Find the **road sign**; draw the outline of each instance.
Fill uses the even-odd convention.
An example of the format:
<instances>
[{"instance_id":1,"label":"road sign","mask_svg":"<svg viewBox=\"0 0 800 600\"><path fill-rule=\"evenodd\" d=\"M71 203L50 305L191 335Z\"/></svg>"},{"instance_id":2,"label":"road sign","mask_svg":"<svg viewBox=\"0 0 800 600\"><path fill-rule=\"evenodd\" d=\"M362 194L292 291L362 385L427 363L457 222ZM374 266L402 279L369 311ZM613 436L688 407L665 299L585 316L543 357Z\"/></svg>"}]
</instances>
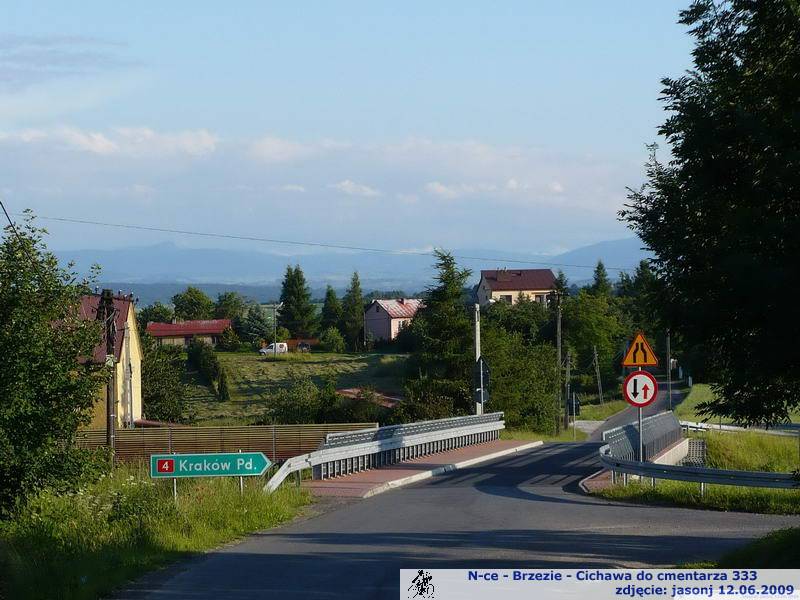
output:
<instances>
[{"instance_id":1,"label":"road sign","mask_svg":"<svg viewBox=\"0 0 800 600\"><path fill-rule=\"evenodd\" d=\"M474 390L475 402L485 404L489 403L490 372L488 364L482 355L474 364L473 371Z\"/></svg>"},{"instance_id":2,"label":"road sign","mask_svg":"<svg viewBox=\"0 0 800 600\"><path fill-rule=\"evenodd\" d=\"M247 452L245 453L217 453L195 454L158 454L150 456L150 478L176 478L199 477L241 476L255 476L262 475L272 463L262 452Z\"/></svg>"},{"instance_id":3,"label":"road sign","mask_svg":"<svg viewBox=\"0 0 800 600\"><path fill-rule=\"evenodd\" d=\"M654 376L648 372L644 371L635 371L627 376L623 384L623 394L626 401L632 405L638 407L643 407L648 405L653 402L656 398L658 390L658 385Z\"/></svg>"},{"instance_id":4,"label":"road sign","mask_svg":"<svg viewBox=\"0 0 800 600\"><path fill-rule=\"evenodd\" d=\"M631 367L654 366L658 366L658 360L652 348L644 336L640 331L635 337L624 357L622 364L623 367Z\"/></svg>"}]
</instances>

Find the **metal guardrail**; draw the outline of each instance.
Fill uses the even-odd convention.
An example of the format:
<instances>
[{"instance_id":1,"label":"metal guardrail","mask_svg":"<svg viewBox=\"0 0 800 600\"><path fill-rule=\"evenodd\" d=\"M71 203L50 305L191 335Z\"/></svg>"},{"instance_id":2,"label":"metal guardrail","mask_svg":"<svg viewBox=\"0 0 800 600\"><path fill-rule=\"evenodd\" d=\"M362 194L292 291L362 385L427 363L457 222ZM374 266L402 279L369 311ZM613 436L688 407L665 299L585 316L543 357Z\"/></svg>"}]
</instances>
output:
<instances>
[{"instance_id":1,"label":"metal guardrail","mask_svg":"<svg viewBox=\"0 0 800 600\"><path fill-rule=\"evenodd\" d=\"M798 437L800 434L800 429L797 430L797 433L791 431L774 429L749 428L737 426L708 423L680 421L682 428L688 431L711 431L736 433L747 432L769 435L792 437Z\"/></svg>"},{"instance_id":2,"label":"metal guardrail","mask_svg":"<svg viewBox=\"0 0 800 600\"><path fill-rule=\"evenodd\" d=\"M678 465L669 465L635 461L636 453L629 439L630 431L636 436L638 427L631 424L604 432L603 439L607 444L601 447L599 453L601 463L612 472L612 479L615 480L615 473L621 473L654 479L664 479L699 483L702 495L705 490L705 484L712 484L785 489L800 489L800 479L793 474L769 472L728 470ZM671 443L678 441L682 436L681 426L672 413L663 413L643 420L646 446L649 436L657 435L658 430L662 431L662 441L654 443L654 447L661 445L662 450L672 445L666 441L672 438L672 428L663 429L669 418L677 426L678 438ZM651 458L661 450L649 455L646 449L645 454L646 458Z\"/></svg>"},{"instance_id":3,"label":"metal guardrail","mask_svg":"<svg viewBox=\"0 0 800 600\"><path fill-rule=\"evenodd\" d=\"M665 412L642 419L644 459L649 460L665 449L679 441L682 437L681 426L672 412ZM632 460L638 459L638 423L635 422L603 432L603 441L608 442L611 453L614 457Z\"/></svg>"},{"instance_id":4,"label":"metal guardrail","mask_svg":"<svg viewBox=\"0 0 800 600\"><path fill-rule=\"evenodd\" d=\"M408 460L414 458L478 443L482 443L498 439L499 433L505 426L502 412L491 414L451 418L369 430L328 435L319 450L288 459L265 486L265 491L274 492L290 474L312 468L312 478L317 479L335 477Z\"/></svg>"}]
</instances>

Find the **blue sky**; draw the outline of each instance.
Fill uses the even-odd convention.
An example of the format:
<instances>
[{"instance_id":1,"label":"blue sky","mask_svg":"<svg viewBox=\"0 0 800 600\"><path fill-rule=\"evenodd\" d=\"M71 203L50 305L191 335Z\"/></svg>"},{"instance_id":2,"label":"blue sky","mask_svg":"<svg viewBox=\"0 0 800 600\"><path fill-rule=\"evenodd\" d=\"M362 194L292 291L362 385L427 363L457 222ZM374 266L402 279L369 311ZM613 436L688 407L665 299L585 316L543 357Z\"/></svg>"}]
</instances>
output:
<instances>
[{"instance_id":1,"label":"blue sky","mask_svg":"<svg viewBox=\"0 0 800 600\"><path fill-rule=\"evenodd\" d=\"M658 100L661 76L678 75L690 65L691 40L675 21L687 2L506 2L499 6L475 2L347 2L281 3L255 2L209 3L11 2L0 29L0 194L15 211L28 206L43 214L192 229L397 248L467 247L550 253L629 234L615 218L628 186L640 185L647 143L657 141L656 128L665 117ZM52 247L63 248L135 245L162 241L166 236L50 224Z\"/></svg>"}]
</instances>

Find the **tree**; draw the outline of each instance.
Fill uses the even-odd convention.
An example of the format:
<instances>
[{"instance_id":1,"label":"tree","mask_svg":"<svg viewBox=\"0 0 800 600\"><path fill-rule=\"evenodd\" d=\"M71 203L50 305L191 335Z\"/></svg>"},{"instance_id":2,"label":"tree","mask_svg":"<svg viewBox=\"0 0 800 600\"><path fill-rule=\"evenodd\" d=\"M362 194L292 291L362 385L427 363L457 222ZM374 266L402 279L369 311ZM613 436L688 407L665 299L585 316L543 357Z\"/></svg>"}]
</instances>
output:
<instances>
[{"instance_id":1,"label":"tree","mask_svg":"<svg viewBox=\"0 0 800 600\"><path fill-rule=\"evenodd\" d=\"M172 308L157 301L149 306L137 311L137 320L140 331L145 331L148 323L152 322L159 323L170 323L174 317L174 313Z\"/></svg>"},{"instance_id":2,"label":"tree","mask_svg":"<svg viewBox=\"0 0 800 600\"><path fill-rule=\"evenodd\" d=\"M108 369L80 357L91 357L95 346L101 341L100 324L81 315L81 295L88 292L91 281L79 281L70 266L61 267L56 257L47 250L43 240L44 230L35 227L32 215L28 213L21 228L6 227L0 250L0 382L0 514L9 511L29 494L48 485L68 485L80 476L85 464L85 453L75 448L74 439L78 427L89 423L98 392L109 376Z\"/></svg>"},{"instance_id":3,"label":"tree","mask_svg":"<svg viewBox=\"0 0 800 600\"><path fill-rule=\"evenodd\" d=\"M260 304L253 303L249 305L243 326L244 339L252 343L257 344L262 341L270 338L272 330L271 324L264 309Z\"/></svg>"},{"instance_id":4,"label":"tree","mask_svg":"<svg viewBox=\"0 0 800 600\"><path fill-rule=\"evenodd\" d=\"M230 326L223 331L218 344L219 349L234 352L240 348L241 342L235 331Z\"/></svg>"},{"instance_id":5,"label":"tree","mask_svg":"<svg viewBox=\"0 0 800 600\"><path fill-rule=\"evenodd\" d=\"M225 319L236 320L243 317L247 310L247 304L245 298L240 294L236 292L225 292L219 294L214 307L214 317L218 319Z\"/></svg>"},{"instance_id":6,"label":"tree","mask_svg":"<svg viewBox=\"0 0 800 600\"><path fill-rule=\"evenodd\" d=\"M593 276L593 281L589 289L595 295L611 297L613 292L613 286L608 276L607 271L602 261L598 260Z\"/></svg>"},{"instance_id":7,"label":"tree","mask_svg":"<svg viewBox=\"0 0 800 600\"><path fill-rule=\"evenodd\" d=\"M556 279L555 284L555 288L557 292L563 295L569 295L569 282L567 277L563 271L559 269Z\"/></svg>"},{"instance_id":8,"label":"tree","mask_svg":"<svg viewBox=\"0 0 800 600\"><path fill-rule=\"evenodd\" d=\"M796 296L789 292L800 278L800 202L800 112L798 106L800 59L800 9L795 1L697 0L680 17L695 38L694 69L677 79L663 79L665 108L671 113L659 130L670 146L670 163L662 164L652 149L645 186L629 195L629 205L619 214L654 253L653 269L665 288L662 297L667 324L692 347L705 347L706 365L714 378L715 398L701 407L707 415L725 415L743 423L776 422L787 419L789 410L800 405L800 355L796 350L800 324L794 317Z\"/></svg>"},{"instance_id":9,"label":"tree","mask_svg":"<svg viewBox=\"0 0 800 600\"><path fill-rule=\"evenodd\" d=\"M184 418L186 387L182 382L182 377L185 370L185 366L181 348L168 345L159 346L151 336L144 334L142 338L143 357L142 362L142 392L143 412L147 419L177 423L181 422Z\"/></svg>"},{"instance_id":10,"label":"tree","mask_svg":"<svg viewBox=\"0 0 800 600\"><path fill-rule=\"evenodd\" d=\"M212 319L214 312L214 303L201 289L189 285L186 290L173 296L172 301L176 318L184 320L195 320Z\"/></svg>"},{"instance_id":11,"label":"tree","mask_svg":"<svg viewBox=\"0 0 800 600\"><path fill-rule=\"evenodd\" d=\"M280 300L283 304L278 315L278 324L287 329L292 337L304 337L312 335L316 330L317 325L316 318L316 308L311 301L311 293L306 281L302 270L298 264L293 268L288 265L283 282Z\"/></svg>"},{"instance_id":12,"label":"tree","mask_svg":"<svg viewBox=\"0 0 800 600\"><path fill-rule=\"evenodd\" d=\"M436 249L436 285L428 288L425 297L425 306L421 308L414 320L414 332L418 347L410 362L411 374L420 373L426 377L465 382L470 382L473 356L470 350L474 345L472 319L463 299L462 291L471 273L468 269L459 269L451 253Z\"/></svg>"},{"instance_id":13,"label":"tree","mask_svg":"<svg viewBox=\"0 0 800 600\"><path fill-rule=\"evenodd\" d=\"M346 346L344 338L336 327L329 327L323 331L320 337L320 344L325 351L335 353L342 353L346 351Z\"/></svg>"},{"instance_id":14,"label":"tree","mask_svg":"<svg viewBox=\"0 0 800 600\"><path fill-rule=\"evenodd\" d=\"M342 306L332 286L328 285L321 313L321 321L320 328L324 331L332 327L337 327L341 321L342 315Z\"/></svg>"},{"instance_id":15,"label":"tree","mask_svg":"<svg viewBox=\"0 0 800 600\"><path fill-rule=\"evenodd\" d=\"M343 335L349 349L355 352L363 349L364 306L359 276L357 272L354 272L350 285L345 294L342 304L342 317L339 328Z\"/></svg>"}]
</instances>

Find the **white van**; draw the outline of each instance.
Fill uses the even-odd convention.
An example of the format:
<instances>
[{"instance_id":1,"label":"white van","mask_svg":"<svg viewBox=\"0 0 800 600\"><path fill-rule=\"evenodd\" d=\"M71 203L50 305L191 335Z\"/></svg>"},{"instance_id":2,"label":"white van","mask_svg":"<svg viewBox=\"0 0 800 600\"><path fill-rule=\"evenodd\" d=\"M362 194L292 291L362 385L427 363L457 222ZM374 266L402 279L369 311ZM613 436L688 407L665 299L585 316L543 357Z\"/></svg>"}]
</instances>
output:
<instances>
[{"instance_id":1,"label":"white van","mask_svg":"<svg viewBox=\"0 0 800 600\"><path fill-rule=\"evenodd\" d=\"M259 349L260 354L265 355L279 354L288 353L288 347L287 343L283 342L278 342L277 344L273 343L270 344L266 347Z\"/></svg>"}]
</instances>

